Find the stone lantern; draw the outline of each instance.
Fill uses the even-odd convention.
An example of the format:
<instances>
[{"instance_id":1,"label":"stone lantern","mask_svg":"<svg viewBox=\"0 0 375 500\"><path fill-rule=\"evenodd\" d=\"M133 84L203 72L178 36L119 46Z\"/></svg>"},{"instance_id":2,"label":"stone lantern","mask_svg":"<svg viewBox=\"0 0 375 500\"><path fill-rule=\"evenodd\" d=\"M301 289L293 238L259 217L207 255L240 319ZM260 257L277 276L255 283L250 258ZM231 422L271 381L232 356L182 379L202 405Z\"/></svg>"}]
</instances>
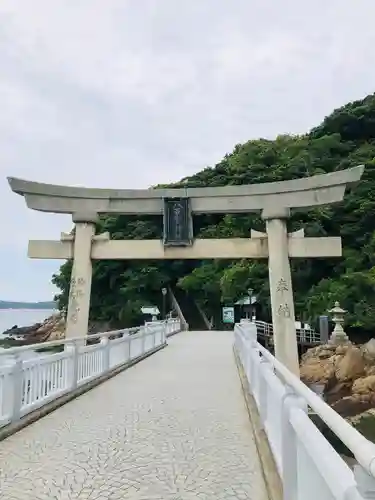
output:
<instances>
[{"instance_id":1,"label":"stone lantern","mask_svg":"<svg viewBox=\"0 0 375 500\"><path fill-rule=\"evenodd\" d=\"M336 301L334 307L328 311L332 316L332 320L335 324L334 329L328 342L335 345L348 343L349 339L345 332L343 328L344 320L344 316L347 311L341 308L339 303L340 302Z\"/></svg>"}]
</instances>

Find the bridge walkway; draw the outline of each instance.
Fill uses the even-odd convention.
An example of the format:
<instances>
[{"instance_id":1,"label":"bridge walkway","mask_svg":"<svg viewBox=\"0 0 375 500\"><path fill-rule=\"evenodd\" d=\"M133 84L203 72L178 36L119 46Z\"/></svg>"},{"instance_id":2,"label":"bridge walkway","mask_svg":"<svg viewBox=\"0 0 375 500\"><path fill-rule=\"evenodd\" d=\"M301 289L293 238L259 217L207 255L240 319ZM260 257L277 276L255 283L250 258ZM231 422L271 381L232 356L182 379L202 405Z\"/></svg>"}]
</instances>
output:
<instances>
[{"instance_id":1,"label":"bridge walkway","mask_svg":"<svg viewBox=\"0 0 375 500\"><path fill-rule=\"evenodd\" d=\"M144 500L228 500L267 500L266 489L232 351L233 332L206 331L181 333L169 339L169 346L43 418L0 443L0 488L2 500L112 500L121 499Z\"/></svg>"}]
</instances>

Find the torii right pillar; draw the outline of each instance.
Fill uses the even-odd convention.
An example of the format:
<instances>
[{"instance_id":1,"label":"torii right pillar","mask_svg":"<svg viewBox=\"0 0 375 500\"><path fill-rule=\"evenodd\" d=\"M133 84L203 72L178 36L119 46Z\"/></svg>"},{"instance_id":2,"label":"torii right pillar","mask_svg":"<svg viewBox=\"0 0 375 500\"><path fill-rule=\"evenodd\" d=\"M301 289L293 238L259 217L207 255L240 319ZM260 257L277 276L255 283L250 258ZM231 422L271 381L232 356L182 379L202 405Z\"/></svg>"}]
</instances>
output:
<instances>
[{"instance_id":1,"label":"torii right pillar","mask_svg":"<svg viewBox=\"0 0 375 500\"><path fill-rule=\"evenodd\" d=\"M299 377L299 365L298 346L296 337L295 314L289 255L287 226L286 222L290 215L290 210L286 208L276 208L264 209L262 213L262 217L266 222L266 228L268 240L269 264L269 278L273 328L273 333L275 356L291 371Z\"/></svg>"}]
</instances>

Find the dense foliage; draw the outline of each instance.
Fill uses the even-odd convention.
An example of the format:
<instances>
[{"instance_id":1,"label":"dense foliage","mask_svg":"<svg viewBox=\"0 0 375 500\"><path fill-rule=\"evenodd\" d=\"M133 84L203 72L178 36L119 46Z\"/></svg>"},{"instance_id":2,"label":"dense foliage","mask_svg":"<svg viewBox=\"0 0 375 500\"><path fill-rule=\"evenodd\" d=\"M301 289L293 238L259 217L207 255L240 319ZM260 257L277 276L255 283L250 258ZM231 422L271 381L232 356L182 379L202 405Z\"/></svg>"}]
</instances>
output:
<instances>
[{"instance_id":1,"label":"dense foliage","mask_svg":"<svg viewBox=\"0 0 375 500\"><path fill-rule=\"evenodd\" d=\"M258 139L239 145L218 164L172 186L213 186L234 185L286 180L343 169L365 163L365 173L359 185L346 194L344 202L293 215L290 221L290 229L295 230L304 227L307 236L343 236L343 259L293 259L292 270L297 318L306 319L324 313L337 299L348 312L349 323L363 331L372 331L375 321L375 94L362 100L351 103L333 112L320 126L303 136L280 136L273 140ZM142 303L161 303L161 287L167 284L180 287L193 294L209 315L217 316L221 303L232 303L245 293L248 288L253 288L264 305L265 320L269 314L268 270L266 261L227 261L214 260L194 262L184 261L127 261L99 261L94 267L91 313L93 319L104 320L115 319L122 323L131 324L139 320L139 307ZM196 237L248 237L251 228L264 230L264 225L258 216L205 215L194 218L194 229ZM162 229L161 217L104 216L98 225L98 231L109 231L113 239L130 239L160 238ZM60 308L66 307L71 264L65 263L53 281L62 291L57 298Z\"/></svg>"}]
</instances>

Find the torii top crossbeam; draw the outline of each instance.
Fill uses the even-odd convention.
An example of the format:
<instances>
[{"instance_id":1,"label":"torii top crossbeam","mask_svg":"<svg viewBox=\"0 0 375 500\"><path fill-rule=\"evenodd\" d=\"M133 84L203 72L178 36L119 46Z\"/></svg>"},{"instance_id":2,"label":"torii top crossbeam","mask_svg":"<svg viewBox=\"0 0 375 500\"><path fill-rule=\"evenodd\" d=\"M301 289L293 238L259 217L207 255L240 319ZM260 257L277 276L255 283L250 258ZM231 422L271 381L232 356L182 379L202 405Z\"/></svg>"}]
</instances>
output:
<instances>
[{"instance_id":1,"label":"torii top crossbeam","mask_svg":"<svg viewBox=\"0 0 375 500\"><path fill-rule=\"evenodd\" d=\"M25 197L27 206L32 209L47 212L71 214L90 213L151 214L163 214L163 198L190 198L192 213L240 213L267 210L270 206L291 209L307 208L342 201L346 186L352 185L360 180L364 169L363 165L331 173L285 181L235 186L192 188L177 188L138 190L126 189L122 190L63 186L33 182L11 177L7 178L12 191Z\"/></svg>"}]
</instances>

